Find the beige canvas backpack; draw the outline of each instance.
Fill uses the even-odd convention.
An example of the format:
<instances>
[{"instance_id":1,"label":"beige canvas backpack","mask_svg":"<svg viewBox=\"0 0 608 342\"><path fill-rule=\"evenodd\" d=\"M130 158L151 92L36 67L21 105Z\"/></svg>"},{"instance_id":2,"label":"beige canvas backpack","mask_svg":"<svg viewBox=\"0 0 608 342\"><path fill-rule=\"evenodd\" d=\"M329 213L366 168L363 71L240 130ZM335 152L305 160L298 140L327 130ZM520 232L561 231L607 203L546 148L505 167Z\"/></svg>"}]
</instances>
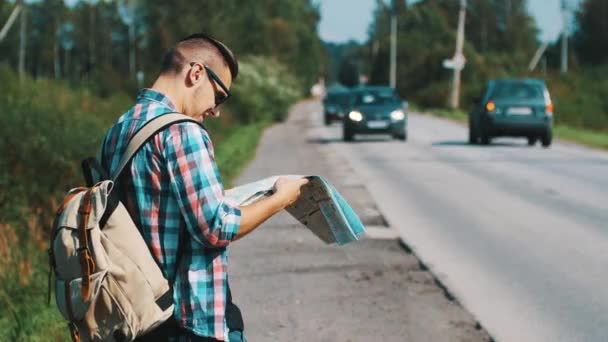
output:
<instances>
[{"instance_id":1,"label":"beige canvas backpack","mask_svg":"<svg viewBox=\"0 0 608 342\"><path fill-rule=\"evenodd\" d=\"M51 273L55 275L55 294L57 307L68 323L73 341L130 341L150 331L168 319L173 313L173 290L152 256L141 234L124 206L120 203L114 183L139 149L154 135L171 124L188 121L197 122L181 114L172 113L159 116L145 124L131 139L116 171L109 180L103 180L93 185L91 167L103 176L104 172L96 159L90 158L82 164L89 187L80 187L70 190L56 213L49 251L50 263L49 284L49 295L51 288Z\"/></svg>"}]
</instances>

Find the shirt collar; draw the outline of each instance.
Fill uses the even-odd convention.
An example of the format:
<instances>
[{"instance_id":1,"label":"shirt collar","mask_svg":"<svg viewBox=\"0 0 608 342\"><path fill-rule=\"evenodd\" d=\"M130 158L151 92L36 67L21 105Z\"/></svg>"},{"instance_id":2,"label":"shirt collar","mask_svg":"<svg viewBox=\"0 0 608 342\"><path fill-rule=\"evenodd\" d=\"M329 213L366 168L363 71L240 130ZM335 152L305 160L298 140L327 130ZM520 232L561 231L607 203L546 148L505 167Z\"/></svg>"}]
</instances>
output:
<instances>
[{"instance_id":1,"label":"shirt collar","mask_svg":"<svg viewBox=\"0 0 608 342\"><path fill-rule=\"evenodd\" d=\"M160 103L165 106L170 108L171 110L176 111L176 107L169 98L165 95L155 90L147 88L143 88L139 93L137 97L137 102L141 102L146 100L150 101L154 101Z\"/></svg>"}]
</instances>

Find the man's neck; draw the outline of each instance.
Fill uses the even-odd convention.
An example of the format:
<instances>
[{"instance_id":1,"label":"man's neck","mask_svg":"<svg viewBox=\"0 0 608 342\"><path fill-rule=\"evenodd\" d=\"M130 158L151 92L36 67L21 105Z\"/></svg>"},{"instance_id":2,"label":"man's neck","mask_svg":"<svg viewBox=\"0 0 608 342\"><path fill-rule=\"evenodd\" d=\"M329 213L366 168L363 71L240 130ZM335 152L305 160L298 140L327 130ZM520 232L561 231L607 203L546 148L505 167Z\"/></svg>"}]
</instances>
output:
<instances>
[{"instance_id":1,"label":"man's neck","mask_svg":"<svg viewBox=\"0 0 608 342\"><path fill-rule=\"evenodd\" d=\"M176 110L183 113L184 112L183 103L183 98L177 94L179 94L176 88L174 80L168 78L164 76L160 76L154 83L151 88L151 89L161 93L167 97L173 104L176 108Z\"/></svg>"}]
</instances>

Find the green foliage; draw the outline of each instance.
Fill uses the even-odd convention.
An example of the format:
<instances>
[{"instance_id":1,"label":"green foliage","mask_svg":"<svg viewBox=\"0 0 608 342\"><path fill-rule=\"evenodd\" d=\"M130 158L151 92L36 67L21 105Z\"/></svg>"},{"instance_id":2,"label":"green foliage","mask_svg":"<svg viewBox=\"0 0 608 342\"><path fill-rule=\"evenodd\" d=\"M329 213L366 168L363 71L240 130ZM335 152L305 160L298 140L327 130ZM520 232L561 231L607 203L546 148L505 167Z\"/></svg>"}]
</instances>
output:
<instances>
[{"instance_id":1,"label":"green foliage","mask_svg":"<svg viewBox=\"0 0 608 342\"><path fill-rule=\"evenodd\" d=\"M136 88L135 71L143 71L145 78L144 84L151 82L157 75L163 53L180 39L192 33L203 32L210 34L225 42L239 57L251 55L271 57L285 65L300 82L298 91L307 90L324 71L325 57L323 46L316 32L317 25L320 19L318 5L309 0L260 0L256 1L224 0L191 1L183 0L167 1L161 0L137 1L78 1L71 8L62 0L43 0L27 3L27 37L26 70L36 77L52 77L77 81L107 95L113 88L132 91ZM3 43L0 52L0 62L5 61L16 68L17 64L19 41L19 26L17 22ZM0 22L4 23L14 6L14 1L0 1ZM132 3L132 8L123 4ZM128 23L133 22L132 30Z\"/></svg>"},{"instance_id":2,"label":"green foliage","mask_svg":"<svg viewBox=\"0 0 608 342\"><path fill-rule=\"evenodd\" d=\"M255 155L257 144L261 137L264 128L269 125L269 122L260 122L255 124L239 126L230 132L230 135L223 139L216 150L216 160L222 176L225 181L225 188L230 187L233 181L247 164Z\"/></svg>"},{"instance_id":3,"label":"green foliage","mask_svg":"<svg viewBox=\"0 0 608 342\"><path fill-rule=\"evenodd\" d=\"M46 306L46 258L45 253L53 208L57 206L57 199L70 188L81 182L78 161L84 157L95 154L103 134L119 113L128 107L128 98L118 95L103 100L91 95L87 90L74 89L64 83L26 78L21 85L15 74L5 66L0 66L0 94L0 109L5 123L0 126L0 153L3 157L0 161L0 187L8 190L0 192L0 308L0 340L61 341L66 340L65 327L55 308Z\"/></svg>"},{"instance_id":4,"label":"green foliage","mask_svg":"<svg viewBox=\"0 0 608 342\"><path fill-rule=\"evenodd\" d=\"M558 125L554 129L556 136L562 139L571 141L585 145L591 147L597 148L604 149L608 150L608 133L596 132L585 130L580 129L568 126Z\"/></svg>"},{"instance_id":5,"label":"green foliage","mask_svg":"<svg viewBox=\"0 0 608 342\"><path fill-rule=\"evenodd\" d=\"M570 73L566 75L556 74L558 73L550 74L547 78L547 83L555 105L555 119L557 124L568 125L574 128L582 128L597 131L608 132L608 81L604 76L608 70L608 65L591 69L582 69L575 73Z\"/></svg>"},{"instance_id":6,"label":"green foliage","mask_svg":"<svg viewBox=\"0 0 608 342\"><path fill-rule=\"evenodd\" d=\"M18 78L4 65L0 70L0 77L3 81L0 85L0 106L5 123L0 126L0 150L3 157L0 161L0 182L11 187L14 191L0 194L0 222L8 220L12 221L22 215L16 208L26 205L30 208L48 204L49 195L61 193L69 189L70 183L78 173L74 160L95 152L104 129L110 125L116 114L127 108L128 100L125 96L116 96L103 100L98 99L85 90L73 89L66 84L44 80L34 80L27 78L20 86Z\"/></svg>"},{"instance_id":7,"label":"green foliage","mask_svg":"<svg viewBox=\"0 0 608 342\"><path fill-rule=\"evenodd\" d=\"M231 104L230 108L240 122L245 124L263 121L282 121L285 117L289 105L295 101L299 94L299 83L287 69L277 61L270 58L258 57L247 57L241 64L239 77L234 86L235 103Z\"/></svg>"},{"instance_id":8,"label":"green foliage","mask_svg":"<svg viewBox=\"0 0 608 342\"><path fill-rule=\"evenodd\" d=\"M578 57L582 62L587 64L596 65L604 63L608 63L608 38L606 22L606 17L608 17L608 3L604 0L585 0L580 11L577 14L577 30L574 37L574 44Z\"/></svg>"},{"instance_id":9,"label":"green foliage","mask_svg":"<svg viewBox=\"0 0 608 342\"><path fill-rule=\"evenodd\" d=\"M398 90L403 97L426 107L440 107L445 105L451 84L452 72L442 67L442 60L453 57L457 24L458 2L446 0L423 0L399 12L398 27ZM512 0L509 8L501 1L479 0L469 0L468 5L468 12L466 29L467 37L464 48L467 63L462 75L464 87L463 92L463 103L470 103L470 99L479 91L487 79L498 77L525 75L527 63L536 48L536 29L533 19L526 13L524 0ZM370 31L370 45L378 44L377 52L371 58L371 82L377 84L388 84L389 28L389 9L383 2L378 2L374 22Z\"/></svg>"}]
</instances>

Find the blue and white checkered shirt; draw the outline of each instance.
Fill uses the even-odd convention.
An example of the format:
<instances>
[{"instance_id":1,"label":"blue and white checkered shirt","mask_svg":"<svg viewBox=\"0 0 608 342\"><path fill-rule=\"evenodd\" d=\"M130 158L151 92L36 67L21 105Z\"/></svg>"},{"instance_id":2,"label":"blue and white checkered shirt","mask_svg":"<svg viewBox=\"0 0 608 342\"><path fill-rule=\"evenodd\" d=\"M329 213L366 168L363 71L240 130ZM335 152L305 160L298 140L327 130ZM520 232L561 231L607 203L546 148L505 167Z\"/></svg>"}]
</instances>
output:
<instances>
[{"instance_id":1,"label":"blue and white checkered shirt","mask_svg":"<svg viewBox=\"0 0 608 342\"><path fill-rule=\"evenodd\" d=\"M224 189L214 157L214 150L208 133L195 123L179 123L166 128L143 146L118 182L122 200L139 228L154 257L160 265L165 276L174 282L175 319L184 327L201 336L212 337L219 340L229 340L225 317L227 293L227 245L236 237L242 215L239 208L223 201ZM150 89L144 89L139 94L135 106L121 116L105 137L101 161L110 174L115 170L130 138L147 121L157 116L177 111L174 106L165 95ZM178 258L178 245L181 250Z\"/></svg>"}]
</instances>

